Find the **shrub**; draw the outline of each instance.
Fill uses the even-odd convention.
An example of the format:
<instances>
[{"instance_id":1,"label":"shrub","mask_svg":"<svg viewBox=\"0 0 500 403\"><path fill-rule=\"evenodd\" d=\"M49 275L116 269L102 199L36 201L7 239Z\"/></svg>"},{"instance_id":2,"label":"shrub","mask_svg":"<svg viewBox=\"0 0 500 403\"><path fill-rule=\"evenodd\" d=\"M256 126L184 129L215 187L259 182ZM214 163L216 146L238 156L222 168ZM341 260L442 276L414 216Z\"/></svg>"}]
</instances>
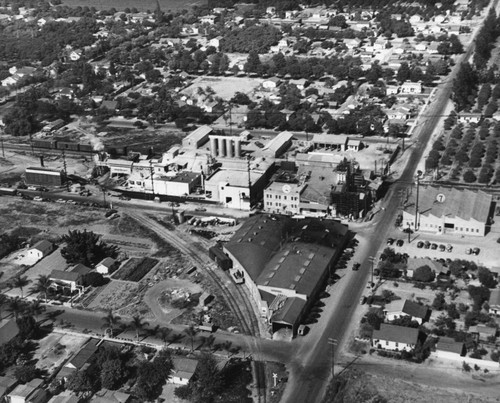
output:
<instances>
[{"instance_id":1,"label":"shrub","mask_svg":"<svg viewBox=\"0 0 500 403\"><path fill-rule=\"evenodd\" d=\"M477 179L475 174L470 170L469 170L465 172L463 176L463 180L467 183L472 183L476 181Z\"/></svg>"},{"instance_id":2,"label":"shrub","mask_svg":"<svg viewBox=\"0 0 500 403\"><path fill-rule=\"evenodd\" d=\"M493 351L490 356L491 360L497 362L499 361L500 357L500 353L497 351Z\"/></svg>"},{"instance_id":3,"label":"shrub","mask_svg":"<svg viewBox=\"0 0 500 403\"><path fill-rule=\"evenodd\" d=\"M413 279L417 281L424 282L430 282L434 280L435 276L434 272L433 271L428 265L423 265L425 266L418 267L415 271L413 275Z\"/></svg>"},{"instance_id":4,"label":"shrub","mask_svg":"<svg viewBox=\"0 0 500 403\"><path fill-rule=\"evenodd\" d=\"M471 366L464 361L463 363L462 370L466 372L470 372L472 368L471 367Z\"/></svg>"}]
</instances>

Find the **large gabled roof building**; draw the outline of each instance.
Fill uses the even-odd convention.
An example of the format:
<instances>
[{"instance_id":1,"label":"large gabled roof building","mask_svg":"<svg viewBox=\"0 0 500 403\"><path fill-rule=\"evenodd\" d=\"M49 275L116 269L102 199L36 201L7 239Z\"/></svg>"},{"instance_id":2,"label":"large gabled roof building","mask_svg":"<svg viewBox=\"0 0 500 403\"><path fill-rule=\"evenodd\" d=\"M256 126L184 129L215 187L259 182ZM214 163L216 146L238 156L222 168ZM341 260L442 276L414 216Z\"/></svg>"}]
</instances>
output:
<instances>
[{"instance_id":1,"label":"large gabled roof building","mask_svg":"<svg viewBox=\"0 0 500 403\"><path fill-rule=\"evenodd\" d=\"M447 188L443 187L426 186L420 188L417 207L416 191L411 195L405 204L403 215L403 227L415 228L415 218L417 221L416 226L418 230L433 232L438 234L451 233L474 236L484 236L486 232L486 227L489 223L492 205L492 196L481 191L473 191L466 189Z\"/></svg>"}]
</instances>

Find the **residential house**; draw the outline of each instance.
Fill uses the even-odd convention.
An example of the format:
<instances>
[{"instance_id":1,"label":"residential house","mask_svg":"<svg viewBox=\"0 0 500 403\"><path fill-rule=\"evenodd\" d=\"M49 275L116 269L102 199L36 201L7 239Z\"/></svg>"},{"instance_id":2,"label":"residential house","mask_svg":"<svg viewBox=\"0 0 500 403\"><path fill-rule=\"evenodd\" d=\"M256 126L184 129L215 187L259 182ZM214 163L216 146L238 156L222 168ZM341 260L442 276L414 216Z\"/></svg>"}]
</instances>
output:
<instances>
[{"instance_id":1,"label":"residential house","mask_svg":"<svg viewBox=\"0 0 500 403\"><path fill-rule=\"evenodd\" d=\"M171 378L171 382L178 385L187 385L190 379L192 378L196 371L198 363L198 361L194 359L182 358L175 358L172 360L173 368Z\"/></svg>"},{"instance_id":2,"label":"residential house","mask_svg":"<svg viewBox=\"0 0 500 403\"><path fill-rule=\"evenodd\" d=\"M206 23L212 25L218 20L219 16L215 15L205 15L207 16L203 16L199 19L201 23Z\"/></svg>"},{"instance_id":3,"label":"residential house","mask_svg":"<svg viewBox=\"0 0 500 403\"><path fill-rule=\"evenodd\" d=\"M489 313L495 315L499 316L500 314L500 289L495 289L491 291L489 301Z\"/></svg>"},{"instance_id":4,"label":"residential house","mask_svg":"<svg viewBox=\"0 0 500 403\"><path fill-rule=\"evenodd\" d=\"M421 82L413 82L407 81L400 86L400 90L401 94L420 94L422 91L422 86Z\"/></svg>"},{"instance_id":5,"label":"residential house","mask_svg":"<svg viewBox=\"0 0 500 403\"><path fill-rule=\"evenodd\" d=\"M281 80L277 77L273 77L266 79L262 84L263 88L270 90L276 89L281 83Z\"/></svg>"},{"instance_id":6,"label":"residential house","mask_svg":"<svg viewBox=\"0 0 500 403\"><path fill-rule=\"evenodd\" d=\"M393 85L388 85L385 87L386 95L388 96L392 95L396 95L397 94L399 90L399 86Z\"/></svg>"},{"instance_id":7,"label":"residential house","mask_svg":"<svg viewBox=\"0 0 500 403\"><path fill-rule=\"evenodd\" d=\"M419 330L414 328L405 327L387 324L381 324L380 330L374 330L372 337L372 346L376 348L397 351L410 351L414 349L419 339Z\"/></svg>"},{"instance_id":8,"label":"residential house","mask_svg":"<svg viewBox=\"0 0 500 403\"><path fill-rule=\"evenodd\" d=\"M409 19L410 24L412 24L419 23L423 21L423 17L422 16L418 14L413 14Z\"/></svg>"},{"instance_id":9,"label":"residential house","mask_svg":"<svg viewBox=\"0 0 500 403\"><path fill-rule=\"evenodd\" d=\"M45 257L51 253L54 249L54 245L50 242L46 240L42 240L38 242L30 249L29 248L28 254L37 258L37 259L41 259Z\"/></svg>"},{"instance_id":10,"label":"residential house","mask_svg":"<svg viewBox=\"0 0 500 403\"><path fill-rule=\"evenodd\" d=\"M348 151L352 151L356 152L360 150L362 147L362 142L359 140L352 139L348 138L347 143L346 150Z\"/></svg>"},{"instance_id":11,"label":"residential house","mask_svg":"<svg viewBox=\"0 0 500 403\"><path fill-rule=\"evenodd\" d=\"M348 38L344 38L343 42L345 45L349 50L358 49L360 46L362 42L360 39L356 38L351 38L353 39Z\"/></svg>"},{"instance_id":12,"label":"residential house","mask_svg":"<svg viewBox=\"0 0 500 403\"><path fill-rule=\"evenodd\" d=\"M116 260L110 257L107 257L104 259L95 266L97 272L103 275L108 275L112 273L116 268L117 264Z\"/></svg>"},{"instance_id":13,"label":"residential house","mask_svg":"<svg viewBox=\"0 0 500 403\"><path fill-rule=\"evenodd\" d=\"M72 50L69 54L69 59L72 61L78 61L81 57L83 53L82 50L76 49L77 50Z\"/></svg>"},{"instance_id":14,"label":"residential house","mask_svg":"<svg viewBox=\"0 0 500 403\"><path fill-rule=\"evenodd\" d=\"M73 372L81 370L87 368L89 364L89 361L96 351L97 351L98 347L99 340L95 339L90 339L88 343L84 346L69 359L63 367L58 373L56 377L59 379L67 379Z\"/></svg>"},{"instance_id":15,"label":"residential house","mask_svg":"<svg viewBox=\"0 0 500 403\"><path fill-rule=\"evenodd\" d=\"M126 403L131 402L132 398L130 394L118 391L115 391L104 389L94 395L92 399L92 403Z\"/></svg>"},{"instance_id":16,"label":"residential house","mask_svg":"<svg viewBox=\"0 0 500 403\"><path fill-rule=\"evenodd\" d=\"M15 319L10 319L0 320L0 346L1 346L9 342L16 337L19 333L19 328Z\"/></svg>"},{"instance_id":17,"label":"residential house","mask_svg":"<svg viewBox=\"0 0 500 403\"><path fill-rule=\"evenodd\" d=\"M458 115L458 122L461 123L471 123L478 124L480 121L482 117L481 113L476 113L460 112Z\"/></svg>"},{"instance_id":18,"label":"residential house","mask_svg":"<svg viewBox=\"0 0 500 403\"><path fill-rule=\"evenodd\" d=\"M488 342L492 339L494 340L496 337L497 330L496 328L481 324L477 324L479 325L471 326L469 328L468 333L473 335L477 342Z\"/></svg>"},{"instance_id":19,"label":"residential house","mask_svg":"<svg viewBox=\"0 0 500 403\"><path fill-rule=\"evenodd\" d=\"M8 393L14 389L14 388L18 383L18 381L14 378L7 376L4 376L0 377L0 402L4 402L4 396Z\"/></svg>"},{"instance_id":20,"label":"residential house","mask_svg":"<svg viewBox=\"0 0 500 403\"><path fill-rule=\"evenodd\" d=\"M384 310L384 314L387 320L390 321L404 317L409 317L411 321L416 321L420 324L427 320L430 314L429 308L410 300L397 300L388 305L386 310Z\"/></svg>"},{"instance_id":21,"label":"residential house","mask_svg":"<svg viewBox=\"0 0 500 403\"><path fill-rule=\"evenodd\" d=\"M456 342L453 338L447 337L440 337L438 342L436 345L436 349L433 355L439 358L456 359L460 357L465 357L466 353L466 350L464 342Z\"/></svg>"},{"instance_id":22,"label":"residential house","mask_svg":"<svg viewBox=\"0 0 500 403\"><path fill-rule=\"evenodd\" d=\"M60 287L65 288L69 287L70 291L75 291L81 287L83 283L83 276L76 272L67 271L59 270L52 270L48 278L53 282L53 286L56 288Z\"/></svg>"},{"instance_id":23,"label":"residential house","mask_svg":"<svg viewBox=\"0 0 500 403\"><path fill-rule=\"evenodd\" d=\"M74 91L72 88L66 87L61 87L63 88L59 88L54 94L54 99L59 100L65 98L71 100L74 98Z\"/></svg>"},{"instance_id":24,"label":"residential house","mask_svg":"<svg viewBox=\"0 0 500 403\"><path fill-rule=\"evenodd\" d=\"M7 401L10 403L46 403L49 399L49 395L46 390L41 388L44 381L41 379L34 379L27 383L28 384L19 385L11 392L7 396Z\"/></svg>"},{"instance_id":25,"label":"residential house","mask_svg":"<svg viewBox=\"0 0 500 403\"><path fill-rule=\"evenodd\" d=\"M217 36L217 37L210 39L208 43L208 46L212 46L216 48L217 49L219 49L221 42L223 38L222 36Z\"/></svg>"},{"instance_id":26,"label":"residential house","mask_svg":"<svg viewBox=\"0 0 500 403\"><path fill-rule=\"evenodd\" d=\"M291 84L295 85L298 89L302 91L305 87L306 79L302 78L303 79L295 79L289 80L289 84Z\"/></svg>"}]
</instances>

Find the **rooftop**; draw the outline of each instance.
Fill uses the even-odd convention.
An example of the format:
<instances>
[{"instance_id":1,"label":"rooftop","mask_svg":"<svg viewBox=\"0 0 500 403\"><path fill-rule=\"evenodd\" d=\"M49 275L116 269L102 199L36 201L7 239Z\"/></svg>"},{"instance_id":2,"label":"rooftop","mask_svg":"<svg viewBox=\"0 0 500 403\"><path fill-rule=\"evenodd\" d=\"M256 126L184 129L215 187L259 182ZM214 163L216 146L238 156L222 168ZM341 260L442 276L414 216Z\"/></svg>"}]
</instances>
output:
<instances>
[{"instance_id":1,"label":"rooftop","mask_svg":"<svg viewBox=\"0 0 500 403\"><path fill-rule=\"evenodd\" d=\"M419 331L418 329L406 327L387 324L381 324L380 330L374 330L373 332L372 339L377 340L386 340L400 343L411 344L416 344L418 339Z\"/></svg>"},{"instance_id":2,"label":"rooftop","mask_svg":"<svg viewBox=\"0 0 500 403\"><path fill-rule=\"evenodd\" d=\"M42 240L38 242L30 249L35 249L40 251L44 253L50 252L52 250L53 246L54 245L50 242L46 240Z\"/></svg>"},{"instance_id":3,"label":"rooftop","mask_svg":"<svg viewBox=\"0 0 500 403\"><path fill-rule=\"evenodd\" d=\"M72 367L78 370L82 368L89 360L92 356L97 350L98 339L92 339L83 347L66 363L65 367Z\"/></svg>"},{"instance_id":4,"label":"rooftop","mask_svg":"<svg viewBox=\"0 0 500 403\"><path fill-rule=\"evenodd\" d=\"M102 265L107 267L109 268L115 264L116 262L116 260L110 257L107 257L103 259L98 265Z\"/></svg>"},{"instance_id":5,"label":"rooftop","mask_svg":"<svg viewBox=\"0 0 500 403\"><path fill-rule=\"evenodd\" d=\"M406 300L403 307L402 312L403 312L413 317L424 319L428 316L429 308L425 306L419 304L415 302L410 300Z\"/></svg>"},{"instance_id":6,"label":"rooftop","mask_svg":"<svg viewBox=\"0 0 500 403\"><path fill-rule=\"evenodd\" d=\"M198 365L198 361L194 359L182 358L175 358L172 360L173 364L173 371L175 375L180 378L186 379L190 379L194 374Z\"/></svg>"},{"instance_id":7,"label":"rooftop","mask_svg":"<svg viewBox=\"0 0 500 403\"><path fill-rule=\"evenodd\" d=\"M311 296L316 287L319 280L323 275L328 265L335 254L335 249L319 245L300 242L294 242L285 245L279 252L275 254L265 267L256 281L257 285L262 286L295 290L299 294Z\"/></svg>"},{"instance_id":8,"label":"rooftop","mask_svg":"<svg viewBox=\"0 0 500 403\"><path fill-rule=\"evenodd\" d=\"M9 342L10 341L19 334L19 328L15 320L13 319L9 319L11 320L4 320L0 321L0 345L2 345Z\"/></svg>"},{"instance_id":9,"label":"rooftop","mask_svg":"<svg viewBox=\"0 0 500 403\"><path fill-rule=\"evenodd\" d=\"M493 289L490 294L489 303L490 307L493 306L500 306L500 289Z\"/></svg>"},{"instance_id":10,"label":"rooftop","mask_svg":"<svg viewBox=\"0 0 500 403\"><path fill-rule=\"evenodd\" d=\"M440 218L444 216L450 217L457 217L466 220L472 220L485 223L487 222L492 202L492 196L481 191L476 192L466 189L447 188L441 187L426 186L420 188L419 205L419 210L421 215L427 216L431 215ZM415 210L415 191L410 198L405 209L407 213L414 214ZM444 202L437 201L437 195L444 195Z\"/></svg>"},{"instance_id":11,"label":"rooftop","mask_svg":"<svg viewBox=\"0 0 500 403\"><path fill-rule=\"evenodd\" d=\"M81 276L79 273L75 272L58 270L52 270L52 271L48 277L52 280L73 281L77 281Z\"/></svg>"},{"instance_id":12,"label":"rooftop","mask_svg":"<svg viewBox=\"0 0 500 403\"><path fill-rule=\"evenodd\" d=\"M449 337L440 337L438 342L436 346L436 349L440 351L456 353L457 354L462 355L464 351L464 343L462 342L456 342L453 338Z\"/></svg>"},{"instance_id":13,"label":"rooftop","mask_svg":"<svg viewBox=\"0 0 500 403\"><path fill-rule=\"evenodd\" d=\"M274 323L280 323L289 325L294 326L297 322L304 308L306 301L300 298L288 298L285 302L282 308L275 313L270 320Z\"/></svg>"}]
</instances>

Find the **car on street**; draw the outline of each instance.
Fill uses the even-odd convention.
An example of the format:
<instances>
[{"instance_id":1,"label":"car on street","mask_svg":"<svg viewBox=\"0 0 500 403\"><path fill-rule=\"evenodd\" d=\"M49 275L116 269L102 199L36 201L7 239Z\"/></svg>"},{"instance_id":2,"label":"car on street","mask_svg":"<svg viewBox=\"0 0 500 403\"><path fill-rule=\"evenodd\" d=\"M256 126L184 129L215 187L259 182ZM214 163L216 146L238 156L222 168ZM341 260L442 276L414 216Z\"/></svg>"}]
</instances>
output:
<instances>
[{"instance_id":1,"label":"car on street","mask_svg":"<svg viewBox=\"0 0 500 403\"><path fill-rule=\"evenodd\" d=\"M362 305L366 303L367 299L367 298L366 296L362 296L360 299L360 304Z\"/></svg>"},{"instance_id":2,"label":"car on street","mask_svg":"<svg viewBox=\"0 0 500 403\"><path fill-rule=\"evenodd\" d=\"M472 252L474 255L478 255L480 252L480 248L476 247L474 247L472 251Z\"/></svg>"},{"instance_id":3,"label":"car on street","mask_svg":"<svg viewBox=\"0 0 500 403\"><path fill-rule=\"evenodd\" d=\"M404 245L404 241L400 239L399 238L396 242L396 244L399 248L400 247Z\"/></svg>"},{"instance_id":4,"label":"car on street","mask_svg":"<svg viewBox=\"0 0 500 403\"><path fill-rule=\"evenodd\" d=\"M434 250L435 250L439 247L438 246L436 243L432 243L431 245L431 249Z\"/></svg>"},{"instance_id":5,"label":"car on street","mask_svg":"<svg viewBox=\"0 0 500 403\"><path fill-rule=\"evenodd\" d=\"M359 269L361 265L359 262L355 262L353 265L352 269L355 271L359 270Z\"/></svg>"},{"instance_id":6,"label":"car on street","mask_svg":"<svg viewBox=\"0 0 500 403\"><path fill-rule=\"evenodd\" d=\"M441 244L439 246L439 250L442 252L444 252L446 249L445 245Z\"/></svg>"},{"instance_id":7,"label":"car on street","mask_svg":"<svg viewBox=\"0 0 500 403\"><path fill-rule=\"evenodd\" d=\"M65 205L66 201L65 199L58 199L57 198L56 203L60 203L63 204L64 203Z\"/></svg>"},{"instance_id":8,"label":"car on street","mask_svg":"<svg viewBox=\"0 0 500 403\"><path fill-rule=\"evenodd\" d=\"M35 201L43 201L43 198L39 196L36 196L32 199Z\"/></svg>"},{"instance_id":9,"label":"car on street","mask_svg":"<svg viewBox=\"0 0 500 403\"><path fill-rule=\"evenodd\" d=\"M387 243L387 245L393 245L395 241L393 238L388 238Z\"/></svg>"},{"instance_id":10,"label":"car on street","mask_svg":"<svg viewBox=\"0 0 500 403\"><path fill-rule=\"evenodd\" d=\"M423 241L419 241L417 244L417 248L422 248L424 247L424 243Z\"/></svg>"},{"instance_id":11,"label":"car on street","mask_svg":"<svg viewBox=\"0 0 500 403\"><path fill-rule=\"evenodd\" d=\"M446 251L448 252L452 252L453 248L451 244L447 244L446 247Z\"/></svg>"},{"instance_id":12,"label":"car on street","mask_svg":"<svg viewBox=\"0 0 500 403\"><path fill-rule=\"evenodd\" d=\"M120 195L119 197L119 201L120 200L128 201L132 199L131 198L127 196L123 195Z\"/></svg>"},{"instance_id":13,"label":"car on street","mask_svg":"<svg viewBox=\"0 0 500 403\"><path fill-rule=\"evenodd\" d=\"M206 210L206 209L202 207L199 207L195 208L195 211L200 212L205 212Z\"/></svg>"}]
</instances>

